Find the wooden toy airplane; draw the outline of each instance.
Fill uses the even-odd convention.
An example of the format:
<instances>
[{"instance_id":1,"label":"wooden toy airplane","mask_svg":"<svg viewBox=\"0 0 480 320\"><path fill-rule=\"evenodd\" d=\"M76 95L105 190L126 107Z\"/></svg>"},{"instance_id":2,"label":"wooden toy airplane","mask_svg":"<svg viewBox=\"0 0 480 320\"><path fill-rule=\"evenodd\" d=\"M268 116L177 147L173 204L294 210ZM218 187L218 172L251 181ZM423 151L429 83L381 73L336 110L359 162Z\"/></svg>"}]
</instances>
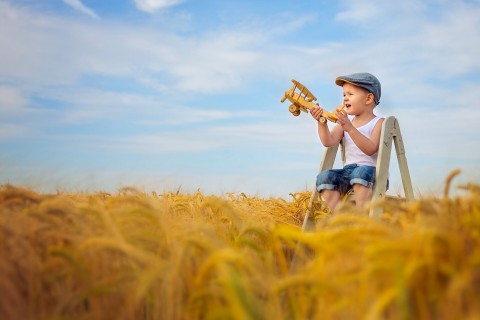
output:
<instances>
[{"instance_id":1,"label":"wooden toy airplane","mask_svg":"<svg viewBox=\"0 0 480 320\"><path fill-rule=\"evenodd\" d=\"M315 96L302 84L296 80L292 79L293 85L289 90L285 92L281 100L282 103L287 99L292 103L289 107L289 111L295 116L299 116L300 111L307 112L311 109L319 105L313 102L317 100ZM328 120L334 122L338 120L335 114L335 110L343 110L343 105L340 105L331 113L324 109L320 121L325 123L327 119Z\"/></svg>"}]
</instances>

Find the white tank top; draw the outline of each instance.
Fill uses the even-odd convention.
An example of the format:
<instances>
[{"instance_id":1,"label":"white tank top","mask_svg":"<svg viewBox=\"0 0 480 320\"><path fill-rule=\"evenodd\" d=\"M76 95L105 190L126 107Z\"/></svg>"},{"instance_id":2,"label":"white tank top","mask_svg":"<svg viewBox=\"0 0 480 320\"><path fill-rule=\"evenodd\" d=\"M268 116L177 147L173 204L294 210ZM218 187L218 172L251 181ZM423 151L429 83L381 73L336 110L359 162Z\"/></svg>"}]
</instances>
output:
<instances>
[{"instance_id":1,"label":"white tank top","mask_svg":"<svg viewBox=\"0 0 480 320\"><path fill-rule=\"evenodd\" d=\"M349 134L346 132L344 132L345 152L345 159L346 157L345 165L352 164L372 166L375 167L377 162L378 151L374 154L370 156L367 155L360 150L353 141ZM368 138L370 138L373 130L376 124L381 118L377 116L366 124L360 127L356 128L358 131Z\"/></svg>"}]
</instances>

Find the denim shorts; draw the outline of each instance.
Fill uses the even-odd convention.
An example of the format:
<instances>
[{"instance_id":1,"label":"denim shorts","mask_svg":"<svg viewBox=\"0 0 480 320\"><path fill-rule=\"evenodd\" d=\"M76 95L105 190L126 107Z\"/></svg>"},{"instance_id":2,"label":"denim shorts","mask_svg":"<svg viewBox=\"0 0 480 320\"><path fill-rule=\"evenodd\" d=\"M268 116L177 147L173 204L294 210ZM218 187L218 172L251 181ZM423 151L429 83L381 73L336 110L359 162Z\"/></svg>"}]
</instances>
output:
<instances>
[{"instance_id":1,"label":"denim shorts","mask_svg":"<svg viewBox=\"0 0 480 320\"><path fill-rule=\"evenodd\" d=\"M325 189L332 190L337 190L342 194L346 194L351 189L354 184L360 184L371 189L375 181L375 172L376 168L372 166L359 166L355 164L345 165L344 169L334 169L322 171L318 174L316 183L317 191L319 192ZM387 182L387 190L388 188L388 180Z\"/></svg>"}]
</instances>

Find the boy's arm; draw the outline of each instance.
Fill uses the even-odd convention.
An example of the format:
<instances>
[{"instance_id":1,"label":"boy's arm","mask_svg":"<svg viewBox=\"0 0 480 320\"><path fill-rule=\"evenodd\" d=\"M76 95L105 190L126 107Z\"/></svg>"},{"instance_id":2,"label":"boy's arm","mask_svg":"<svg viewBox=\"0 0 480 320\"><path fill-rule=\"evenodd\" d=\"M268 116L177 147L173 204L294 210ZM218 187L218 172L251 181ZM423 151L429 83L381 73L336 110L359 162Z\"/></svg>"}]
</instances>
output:
<instances>
[{"instance_id":1,"label":"boy's arm","mask_svg":"<svg viewBox=\"0 0 480 320\"><path fill-rule=\"evenodd\" d=\"M319 121L318 124L318 134L322 143L325 147L330 147L338 143L343 137L343 132L344 132L343 128L339 125L335 125L331 131L331 133L329 129L326 121L324 122Z\"/></svg>"},{"instance_id":2,"label":"boy's arm","mask_svg":"<svg viewBox=\"0 0 480 320\"><path fill-rule=\"evenodd\" d=\"M311 109L310 112L312 116L318 123L318 134L321 141L324 146L327 147L333 146L341 140L343 136L343 129L340 125L336 125L330 133L326 120L325 122L320 121L323 111L321 107L318 106Z\"/></svg>"}]
</instances>

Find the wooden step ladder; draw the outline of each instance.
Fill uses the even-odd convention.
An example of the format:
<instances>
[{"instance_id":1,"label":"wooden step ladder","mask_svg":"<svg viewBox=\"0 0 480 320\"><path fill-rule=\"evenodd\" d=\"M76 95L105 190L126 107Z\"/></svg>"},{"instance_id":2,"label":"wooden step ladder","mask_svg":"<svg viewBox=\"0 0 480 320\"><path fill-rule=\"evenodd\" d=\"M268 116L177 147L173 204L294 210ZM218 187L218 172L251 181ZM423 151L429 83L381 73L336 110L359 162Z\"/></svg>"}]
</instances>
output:
<instances>
[{"instance_id":1,"label":"wooden step ladder","mask_svg":"<svg viewBox=\"0 0 480 320\"><path fill-rule=\"evenodd\" d=\"M398 121L394 116L386 117L382 125L376 169L376 180L373 189L372 204L384 197L386 192L389 166L392 146L392 142L394 143L406 201L413 201L414 197L412 185L408 168L405 150ZM310 231L315 228L314 213L316 205L319 201L319 194L315 187L312 193L302 227L302 231ZM332 169L335 161L336 156L340 143L327 148L320 164L320 172L326 170ZM384 210L378 206L371 206L369 212L369 216L373 218L378 218ZM345 163L345 155L342 147L342 163Z\"/></svg>"}]
</instances>

